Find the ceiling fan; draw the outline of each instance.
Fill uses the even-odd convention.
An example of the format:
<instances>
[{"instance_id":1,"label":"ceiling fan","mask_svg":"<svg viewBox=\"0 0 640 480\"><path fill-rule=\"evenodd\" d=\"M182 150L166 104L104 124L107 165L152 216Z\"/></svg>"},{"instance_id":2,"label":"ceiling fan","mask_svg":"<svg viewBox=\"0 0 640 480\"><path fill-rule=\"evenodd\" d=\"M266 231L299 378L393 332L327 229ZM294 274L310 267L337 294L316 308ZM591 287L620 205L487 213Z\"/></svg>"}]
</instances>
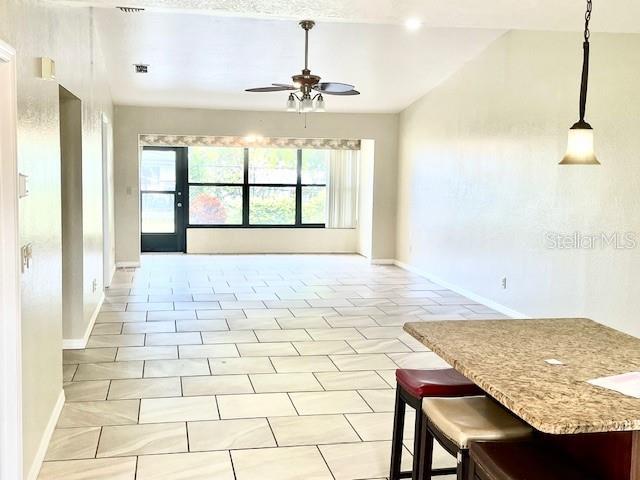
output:
<instances>
[{"instance_id":1,"label":"ceiling fan","mask_svg":"<svg viewBox=\"0 0 640 480\"><path fill-rule=\"evenodd\" d=\"M312 74L308 67L309 35L309 31L315 26L315 22L311 20L303 20L299 24L305 32L305 65L301 74L292 76L293 85L276 83L271 86L265 87L247 89L246 92L268 92L291 91L288 98L287 105L287 111L299 111L304 113L313 112L322 112L326 111L325 102L322 94L344 96L351 96L360 94L353 85L343 83L331 82L320 82L321 77Z\"/></svg>"}]
</instances>

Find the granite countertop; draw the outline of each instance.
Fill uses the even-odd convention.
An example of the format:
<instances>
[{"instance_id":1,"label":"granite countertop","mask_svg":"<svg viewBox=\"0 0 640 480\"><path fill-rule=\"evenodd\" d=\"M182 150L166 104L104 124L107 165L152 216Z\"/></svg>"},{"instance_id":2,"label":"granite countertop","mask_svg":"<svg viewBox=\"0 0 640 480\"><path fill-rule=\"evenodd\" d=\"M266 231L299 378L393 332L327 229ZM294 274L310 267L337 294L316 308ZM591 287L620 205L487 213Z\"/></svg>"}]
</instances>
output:
<instances>
[{"instance_id":1,"label":"granite countertop","mask_svg":"<svg viewBox=\"0 0 640 480\"><path fill-rule=\"evenodd\" d=\"M590 379L640 370L640 340L587 319L531 319L529 320L445 321L406 323L404 329L514 413L539 431L554 434L566 434L640 430L640 400L585 383ZM545 359L557 359L565 365L549 365Z\"/></svg>"}]
</instances>

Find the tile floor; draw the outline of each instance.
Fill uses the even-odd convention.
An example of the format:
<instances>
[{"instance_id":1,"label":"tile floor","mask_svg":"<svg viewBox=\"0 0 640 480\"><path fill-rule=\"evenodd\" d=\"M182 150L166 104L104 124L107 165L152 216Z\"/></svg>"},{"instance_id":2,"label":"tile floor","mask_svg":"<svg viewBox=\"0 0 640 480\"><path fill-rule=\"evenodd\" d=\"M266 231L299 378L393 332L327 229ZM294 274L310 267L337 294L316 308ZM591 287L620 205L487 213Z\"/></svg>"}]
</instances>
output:
<instances>
[{"instance_id":1,"label":"tile floor","mask_svg":"<svg viewBox=\"0 0 640 480\"><path fill-rule=\"evenodd\" d=\"M374 266L356 255L187 256L183 255L144 255L141 269L118 270L85 350L63 352L66 401L39 478L74 480L205 480L358 480L386 478L388 471L394 395L394 369L399 368L443 367L447 364L401 330L404 322L433 319L497 318L501 315L413 274L393 266ZM436 454L436 465L443 466L456 463L441 449ZM407 427L405 458L410 463L412 431ZM414 422L409 412L407 426Z\"/></svg>"}]
</instances>

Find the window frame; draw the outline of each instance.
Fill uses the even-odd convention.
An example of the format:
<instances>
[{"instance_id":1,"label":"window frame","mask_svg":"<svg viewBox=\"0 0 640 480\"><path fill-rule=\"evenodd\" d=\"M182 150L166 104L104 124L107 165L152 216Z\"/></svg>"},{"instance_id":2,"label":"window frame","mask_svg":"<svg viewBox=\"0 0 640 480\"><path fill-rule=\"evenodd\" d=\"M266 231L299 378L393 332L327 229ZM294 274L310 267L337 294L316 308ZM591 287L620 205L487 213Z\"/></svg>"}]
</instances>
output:
<instances>
[{"instance_id":1,"label":"window frame","mask_svg":"<svg viewBox=\"0 0 640 480\"><path fill-rule=\"evenodd\" d=\"M190 182L188 169L189 167L187 159L186 180L187 192L186 199L190 198L190 186L217 187L242 187L242 224L191 224L189 212L187 211L186 220L188 228L326 228L326 223L302 223L302 189L305 187L327 187L326 183L320 184L306 183L302 183L302 161L303 149L296 149L297 153L296 176L296 183L249 183L249 147L244 147L244 156L243 179L243 183L213 182ZM251 187L274 187L295 188L295 223L291 224L250 224L249 220L250 216L250 191ZM188 159L188 146L187 148L187 157Z\"/></svg>"}]
</instances>

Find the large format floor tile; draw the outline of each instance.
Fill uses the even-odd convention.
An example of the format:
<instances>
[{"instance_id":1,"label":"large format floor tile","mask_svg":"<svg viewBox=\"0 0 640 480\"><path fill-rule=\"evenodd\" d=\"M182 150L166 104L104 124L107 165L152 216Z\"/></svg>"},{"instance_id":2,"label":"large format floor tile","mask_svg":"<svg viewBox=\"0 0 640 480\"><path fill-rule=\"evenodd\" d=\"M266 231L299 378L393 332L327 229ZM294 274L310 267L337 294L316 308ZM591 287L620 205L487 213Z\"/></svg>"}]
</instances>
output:
<instances>
[{"instance_id":1,"label":"large format floor tile","mask_svg":"<svg viewBox=\"0 0 640 480\"><path fill-rule=\"evenodd\" d=\"M402 330L405 321L476 318L498 315L487 308L395 266L373 265L355 255L255 255L239 256L143 255L141 268L117 270L86 349L64 351L62 370L66 400L39 478L47 480L302 480L384 480L388 471L397 368L446 368L446 363ZM405 469L411 461L414 412L408 409L405 421ZM436 445L433 459L436 466L455 466L455 460Z\"/></svg>"},{"instance_id":2,"label":"large format floor tile","mask_svg":"<svg viewBox=\"0 0 640 480\"><path fill-rule=\"evenodd\" d=\"M128 457L126 458L111 458L65 461L60 461L44 462L37 480L94 480L98 479L111 480L134 480L136 475L136 457Z\"/></svg>"},{"instance_id":3,"label":"large format floor tile","mask_svg":"<svg viewBox=\"0 0 640 480\"><path fill-rule=\"evenodd\" d=\"M136 480L234 480L234 475L230 457L228 452L201 452L199 453L186 453L155 455L143 455L138 458L138 462Z\"/></svg>"},{"instance_id":4,"label":"large format floor tile","mask_svg":"<svg viewBox=\"0 0 640 480\"><path fill-rule=\"evenodd\" d=\"M343 415L312 415L308 416L280 417L273 417L268 419L279 446L314 445L345 442L356 442L360 440L357 434Z\"/></svg>"},{"instance_id":5,"label":"large format floor tile","mask_svg":"<svg viewBox=\"0 0 640 480\"><path fill-rule=\"evenodd\" d=\"M283 447L276 448L253 450L237 450L231 452L237 480L298 480L302 479L309 480L334 480L317 447Z\"/></svg>"},{"instance_id":6,"label":"large format floor tile","mask_svg":"<svg viewBox=\"0 0 640 480\"><path fill-rule=\"evenodd\" d=\"M275 447L276 443L266 418L251 418L249 419L240 419L213 421L188 422L189 445L191 451L224 450L271 447Z\"/></svg>"},{"instance_id":7,"label":"large format floor tile","mask_svg":"<svg viewBox=\"0 0 640 480\"><path fill-rule=\"evenodd\" d=\"M110 457L149 454L172 453L186 452L188 448L187 444L186 423L170 423L166 424L132 425L122 426L109 426L103 427L98 448L97 457Z\"/></svg>"}]
</instances>

